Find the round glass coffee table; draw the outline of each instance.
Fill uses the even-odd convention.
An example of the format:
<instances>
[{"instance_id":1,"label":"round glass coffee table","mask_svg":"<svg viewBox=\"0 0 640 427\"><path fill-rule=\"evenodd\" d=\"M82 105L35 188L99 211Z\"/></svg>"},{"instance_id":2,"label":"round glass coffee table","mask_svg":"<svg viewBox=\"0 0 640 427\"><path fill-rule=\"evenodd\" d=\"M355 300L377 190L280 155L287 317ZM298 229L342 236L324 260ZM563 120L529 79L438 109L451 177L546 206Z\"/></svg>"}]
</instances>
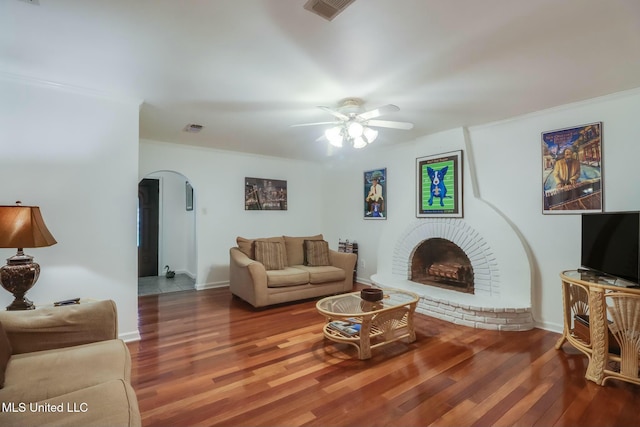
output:
<instances>
[{"instance_id":1,"label":"round glass coffee table","mask_svg":"<svg viewBox=\"0 0 640 427\"><path fill-rule=\"evenodd\" d=\"M319 300L316 305L317 311L327 319L323 329L324 336L331 341L348 344L357 348L359 360L371 358L371 350L405 338L409 343L414 342L416 338L413 321L416 305L419 299L418 295L404 290L384 289L384 295L382 300L378 302L371 302L361 299L359 291L351 293L328 297Z\"/></svg>"}]
</instances>

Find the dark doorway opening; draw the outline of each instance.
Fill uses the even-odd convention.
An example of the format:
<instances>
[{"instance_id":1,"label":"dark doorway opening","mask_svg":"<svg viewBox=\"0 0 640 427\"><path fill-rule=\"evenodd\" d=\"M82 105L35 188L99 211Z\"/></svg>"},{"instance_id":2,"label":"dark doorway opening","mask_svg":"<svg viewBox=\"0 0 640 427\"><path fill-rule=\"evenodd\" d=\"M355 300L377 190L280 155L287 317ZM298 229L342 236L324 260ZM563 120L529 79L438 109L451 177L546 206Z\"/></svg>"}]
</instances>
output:
<instances>
[{"instance_id":1,"label":"dark doorway opening","mask_svg":"<svg viewBox=\"0 0 640 427\"><path fill-rule=\"evenodd\" d=\"M139 183L138 190L138 277L158 276L158 251L159 221L159 180L145 178Z\"/></svg>"}]
</instances>

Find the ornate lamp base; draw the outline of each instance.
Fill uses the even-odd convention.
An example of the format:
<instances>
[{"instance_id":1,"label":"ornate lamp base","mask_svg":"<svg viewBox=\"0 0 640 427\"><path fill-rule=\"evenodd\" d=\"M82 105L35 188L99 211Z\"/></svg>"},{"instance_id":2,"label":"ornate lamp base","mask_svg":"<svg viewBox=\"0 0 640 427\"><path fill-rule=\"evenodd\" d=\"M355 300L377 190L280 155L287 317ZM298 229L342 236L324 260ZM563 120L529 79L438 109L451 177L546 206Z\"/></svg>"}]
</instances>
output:
<instances>
[{"instance_id":1,"label":"ornate lamp base","mask_svg":"<svg viewBox=\"0 0 640 427\"><path fill-rule=\"evenodd\" d=\"M36 308L33 303L24 296L30 288L36 283L40 273L40 267L38 263L33 262L33 257L24 254L20 248L17 255L7 259L7 264L0 269L0 283L4 289L12 293L15 299L7 308L7 310L28 310Z\"/></svg>"}]
</instances>

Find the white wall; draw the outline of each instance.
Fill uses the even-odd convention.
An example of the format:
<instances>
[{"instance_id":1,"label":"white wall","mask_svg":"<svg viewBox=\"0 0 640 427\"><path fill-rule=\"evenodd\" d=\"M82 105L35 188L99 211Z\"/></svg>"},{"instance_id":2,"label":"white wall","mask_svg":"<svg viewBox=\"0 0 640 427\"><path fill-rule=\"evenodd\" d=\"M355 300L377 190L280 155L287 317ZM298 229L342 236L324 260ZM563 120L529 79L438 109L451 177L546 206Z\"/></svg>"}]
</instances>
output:
<instances>
[{"instance_id":1,"label":"white wall","mask_svg":"<svg viewBox=\"0 0 640 427\"><path fill-rule=\"evenodd\" d=\"M464 224L467 236L450 236L455 243L468 244L472 241L478 242L474 250L479 250L491 261L494 271L490 280L486 279L488 266L480 267L474 272L477 278L484 274L486 281L476 280L476 291L473 298L469 299L470 295L449 291L438 291L432 287L418 287L418 293L460 304L469 304L480 307L505 308L531 308L531 269L525 246L513 225L491 205L479 199L474 184L477 180L473 173L473 156L464 129L454 129L420 138L413 145L413 168L405 168L401 180L400 192L404 194L404 203L396 205L396 209L402 211L404 215L401 220L391 217L385 231L381 234L378 246L376 281L387 286L394 287L394 277L404 282L407 278L409 252L426 237L423 233L436 228L425 228L425 223L433 227L435 222L442 219L416 218L416 170L415 159L428 155L449 152L462 151L462 185L457 188L462 191L464 218L458 219ZM402 271L402 277L392 273L394 269L398 272ZM399 261L400 252L406 252ZM413 180L414 186L406 185ZM384 157L393 157L392 152ZM415 217L409 219L408 212ZM446 238L446 234L437 236ZM396 286L403 287L399 282ZM419 227L422 231L416 232Z\"/></svg>"},{"instance_id":2,"label":"white wall","mask_svg":"<svg viewBox=\"0 0 640 427\"><path fill-rule=\"evenodd\" d=\"M40 278L26 296L37 304L76 297L115 300L119 311L119 331L122 337L132 339L137 337L137 287L136 212L139 102L135 100L113 100L72 88L0 75L0 142L2 157L0 196L0 204L11 204L20 199L24 205L39 205L46 224L58 243L54 246L34 249L25 249L41 266ZM6 306L14 299L8 292L0 290L0 306ZM16 254L14 249L0 249L2 259Z\"/></svg>"},{"instance_id":3,"label":"white wall","mask_svg":"<svg viewBox=\"0 0 640 427\"><path fill-rule=\"evenodd\" d=\"M159 181L160 201L159 226L159 275L166 273L165 266L167 265L177 273L184 273L195 279L197 266L195 256L195 211L186 211L186 192L185 183L189 180L184 175L168 171L162 171L150 174L144 178L156 179Z\"/></svg>"},{"instance_id":4,"label":"white wall","mask_svg":"<svg viewBox=\"0 0 640 427\"><path fill-rule=\"evenodd\" d=\"M603 121L603 178L605 211L640 210L640 189L633 174L640 151L635 128L640 112L640 89L552 109L502 122L470 128L468 132L469 144L465 159L470 153L474 159L476 182L471 184L465 175L465 204L475 184L478 196L505 216L521 236L525 249L530 251L531 272L522 270L522 280L532 280L532 306L534 318L538 326L559 332L562 328L562 306L559 274L562 270L578 268L580 261L580 215L542 215L542 185L541 132L599 121ZM325 236L332 238L345 237L358 241L360 263L357 276L365 283L378 269L377 261L380 244L388 244L382 238L389 229L415 220L415 158L459 149L458 139L447 140L453 130L440 136L427 136L412 143L366 151L326 165L325 197L336 210L328 208L323 215ZM362 220L362 177L364 170L388 167L387 206L388 219L384 221ZM465 219L482 222L482 218L471 218L465 212Z\"/></svg>"},{"instance_id":5,"label":"white wall","mask_svg":"<svg viewBox=\"0 0 640 427\"><path fill-rule=\"evenodd\" d=\"M229 284L229 249L236 244L235 240L237 236L249 238L282 235L312 235L324 232L322 224L322 211L325 203L314 189L322 185L322 167L316 163L252 155L145 140L140 140L140 155L139 180L154 171L171 170L187 176L194 189L194 206L196 229L196 248L197 268L196 287L201 288ZM268 178L287 181L288 199L288 211L244 211L244 181L245 177ZM334 249L338 246L336 241L330 244Z\"/></svg>"},{"instance_id":6,"label":"white wall","mask_svg":"<svg viewBox=\"0 0 640 427\"><path fill-rule=\"evenodd\" d=\"M534 318L542 327L559 331L562 327L562 305L559 274L562 270L580 267L580 215L542 215L542 185L541 132L600 121L603 122L603 168L604 211L640 210L640 188L633 174L637 167L637 160L640 156L640 145L637 141L637 121L640 116L640 91L635 90L541 112L507 121L470 129L471 139L477 162L480 194L508 216L521 231L532 251L534 259L534 279L533 298Z\"/></svg>"}]
</instances>

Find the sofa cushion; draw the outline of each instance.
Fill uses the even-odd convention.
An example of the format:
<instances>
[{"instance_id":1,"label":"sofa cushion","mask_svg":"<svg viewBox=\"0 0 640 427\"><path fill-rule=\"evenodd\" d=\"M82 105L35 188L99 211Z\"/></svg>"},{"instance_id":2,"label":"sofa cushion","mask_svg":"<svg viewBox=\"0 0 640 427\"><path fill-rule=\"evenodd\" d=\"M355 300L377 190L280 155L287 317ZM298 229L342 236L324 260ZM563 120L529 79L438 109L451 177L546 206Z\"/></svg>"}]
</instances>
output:
<instances>
[{"instance_id":1,"label":"sofa cushion","mask_svg":"<svg viewBox=\"0 0 640 427\"><path fill-rule=\"evenodd\" d=\"M6 369L10 358L12 353L11 345L4 329L1 322L0 324L0 388L4 387L5 373Z\"/></svg>"},{"instance_id":2,"label":"sofa cushion","mask_svg":"<svg viewBox=\"0 0 640 427\"><path fill-rule=\"evenodd\" d=\"M326 266L330 265L329 253L329 249L328 242L321 240L304 240L304 265L311 266Z\"/></svg>"},{"instance_id":3,"label":"sofa cushion","mask_svg":"<svg viewBox=\"0 0 640 427\"><path fill-rule=\"evenodd\" d=\"M276 287L282 287L295 286L309 283L309 273L306 271L299 268L287 267L282 270L275 270L267 271L267 287L275 288Z\"/></svg>"},{"instance_id":4,"label":"sofa cushion","mask_svg":"<svg viewBox=\"0 0 640 427\"><path fill-rule=\"evenodd\" d=\"M6 370L5 385L0 391L0 402L36 402L89 387L115 379L130 380L131 364L130 355L125 343L118 339L110 340L70 347L13 355Z\"/></svg>"},{"instance_id":5,"label":"sofa cushion","mask_svg":"<svg viewBox=\"0 0 640 427\"><path fill-rule=\"evenodd\" d=\"M288 265L291 266L304 264L304 240L323 240L323 234L319 234L314 236L300 237L296 237L284 236L284 240L286 248Z\"/></svg>"},{"instance_id":6,"label":"sofa cushion","mask_svg":"<svg viewBox=\"0 0 640 427\"><path fill-rule=\"evenodd\" d=\"M308 266L301 265L293 267L308 272L309 276L309 283L314 284L320 284L330 282L341 281L345 280L346 276L345 271L341 268L330 266Z\"/></svg>"},{"instance_id":7,"label":"sofa cushion","mask_svg":"<svg viewBox=\"0 0 640 427\"><path fill-rule=\"evenodd\" d=\"M283 244L279 242L270 242L258 240L254 242L255 250L255 260L263 264L266 270L283 270L286 266L286 252Z\"/></svg>"}]
</instances>

